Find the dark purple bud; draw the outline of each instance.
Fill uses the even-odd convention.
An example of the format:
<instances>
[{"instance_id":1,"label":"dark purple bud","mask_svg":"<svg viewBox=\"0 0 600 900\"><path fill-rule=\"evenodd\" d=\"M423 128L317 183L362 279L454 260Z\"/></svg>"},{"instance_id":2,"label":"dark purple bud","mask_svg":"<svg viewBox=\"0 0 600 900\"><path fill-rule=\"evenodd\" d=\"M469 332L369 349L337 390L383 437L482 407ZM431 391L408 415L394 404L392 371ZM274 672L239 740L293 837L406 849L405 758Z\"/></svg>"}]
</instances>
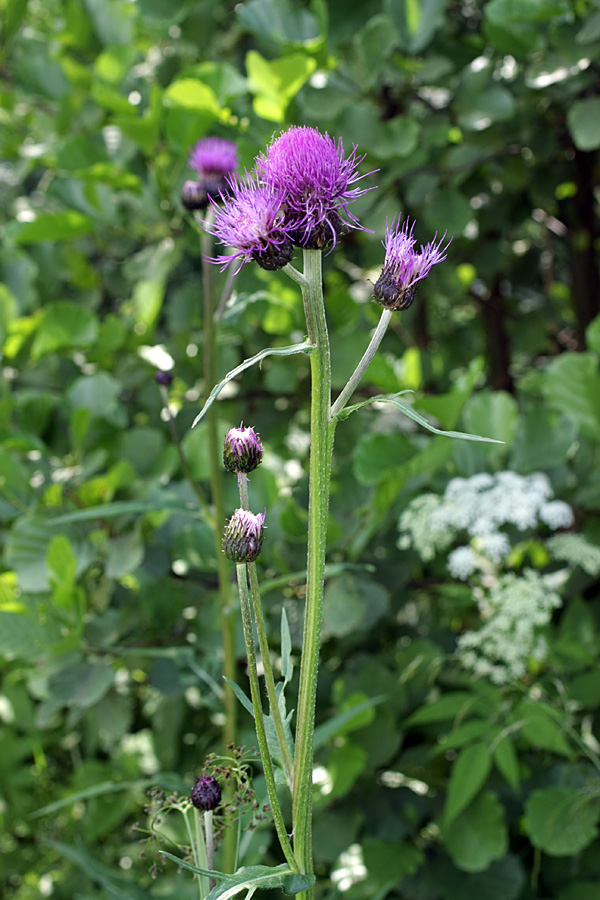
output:
<instances>
[{"instance_id":1,"label":"dark purple bud","mask_svg":"<svg viewBox=\"0 0 600 900\"><path fill-rule=\"evenodd\" d=\"M198 809L204 811L210 811L216 809L219 805L221 801L222 791L219 783L213 776L207 775L199 777L191 792L190 798L193 805Z\"/></svg>"},{"instance_id":2,"label":"dark purple bud","mask_svg":"<svg viewBox=\"0 0 600 900\"><path fill-rule=\"evenodd\" d=\"M293 245L290 239L282 235L281 243L268 246L265 250L254 250L252 254L252 259L262 268L268 271L274 271L282 268L290 262L293 256Z\"/></svg>"},{"instance_id":3,"label":"dark purple bud","mask_svg":"<svg viewBox=\"0 0 600 900\"><path fill-rule=\"evenodd\" d=\"M208 205L208 195L204 185L197 181L188 180L184 183L181 194L181 200L183 205L190 211L205 209Z\"/></svg>"},{"instance_id":4,"label":"dark purple bud","mask_svg":"<svg viewBox=\"0 0 600 900\"><path fill-rule=\"evenodd\" d=\"M262 545L265 514L256 515L242 508L236 510L226 525L223 540L223 550L228 558L237 563L253 562L258 558Z\"/></svg>"},{"instance_id":5,"label":"dark purple bud","mask_svg":"<svg viewBox=\"0 0 600 900\"><path fill-rule=\"evenodd\" d=\"M259 436L252 427L243 428L243 422L239 428L233 428L228 431L224 441L223 460L226 469L235 474L249 473L254 470L260 465L263 455L263 448Z\"/></svg>"},{"instance_id":6,"label":"dark purple bud","mask_svg":"<svg viewBox=\"0 0 600 900\"><path fill-rule=\"evenodd\" d=\"M172 384L173 376L171 372L162 370L158 370L155 375L155 380L157 384L163 386L168 387Z\"/></svg>"}]
</instances>

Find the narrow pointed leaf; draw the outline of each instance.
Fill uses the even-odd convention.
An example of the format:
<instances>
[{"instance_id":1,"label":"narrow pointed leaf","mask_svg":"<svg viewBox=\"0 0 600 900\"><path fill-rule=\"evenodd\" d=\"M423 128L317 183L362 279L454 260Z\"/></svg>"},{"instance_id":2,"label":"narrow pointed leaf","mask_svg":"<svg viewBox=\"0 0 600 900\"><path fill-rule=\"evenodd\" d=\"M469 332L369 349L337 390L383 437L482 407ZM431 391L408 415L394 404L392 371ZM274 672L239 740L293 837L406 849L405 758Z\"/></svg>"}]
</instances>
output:
<instances>
[{"instance_id":1,"label":"narrow pointed leaf","mask_svg":"<svg viewBox=\"0 0 600 900\"><path fill-rule=\"evenodd\" d=\"M228 678L224 676L224 680L232 689L242 705L250 714L254 719L254 710L251 701L239 686Z\"/></svg>"},{"instance_id":2,"label":"narrow pointed leaf","mask_svg":"<svg viewBox=\"0 0 600 900\"><path fill-rule=\"evenodd\" d=\"M192 429L203 419L206 413L223 388L232 380L244 371L257 363L261 363L263 359L271 355L280 356L286 356L301 353L310 353L313 349L312 345L307 341L281 348L266 348L254 356L246 360L237 367L229 372L212 390L204 406L192 424Z\"/></svg>"}]
</instances>

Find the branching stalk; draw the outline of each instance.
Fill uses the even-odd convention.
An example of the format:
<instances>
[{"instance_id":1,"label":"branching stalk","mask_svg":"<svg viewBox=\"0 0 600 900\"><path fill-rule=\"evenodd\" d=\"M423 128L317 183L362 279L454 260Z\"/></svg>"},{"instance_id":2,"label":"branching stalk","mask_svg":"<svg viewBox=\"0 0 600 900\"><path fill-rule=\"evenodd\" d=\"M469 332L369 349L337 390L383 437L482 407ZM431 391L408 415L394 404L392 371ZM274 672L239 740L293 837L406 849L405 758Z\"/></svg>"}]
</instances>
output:
<instances>
[{"instance_id":1,"label":"branching stalk","mask_svg":"<svg viewBox=\"0 0 600 900\"><path fill-rule=\"evenodd\" d=\"M392 316L393 311L384 307L379 322L367 349L348 382L334 403L331 410L331 416L334 417L343 409L355 390L371 362L384 336Z\"/></svg>"}]
</instances>

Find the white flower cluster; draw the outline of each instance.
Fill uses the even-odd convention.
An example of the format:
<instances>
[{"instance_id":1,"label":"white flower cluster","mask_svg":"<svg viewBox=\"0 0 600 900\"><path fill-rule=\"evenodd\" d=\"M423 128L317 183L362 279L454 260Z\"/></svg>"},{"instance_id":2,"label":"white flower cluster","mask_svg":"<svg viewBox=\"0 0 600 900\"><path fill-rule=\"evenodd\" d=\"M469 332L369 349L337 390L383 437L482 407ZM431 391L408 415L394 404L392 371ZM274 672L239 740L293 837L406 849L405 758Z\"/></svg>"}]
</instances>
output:
<instances>
[{"instance_id":1,"label":"white flower cluster","mask_svg":"<svg viewBox=\"0 0 600 900\"><path fill-rule=\"evenodd\" d=\"M547 647L543 631L550 621L553 610L561 605L561 597L550 589L544 578L535 571L527 570L522 577L511 574L506 575L493 586L480 603L480 610L485 621L480 630L467 632L458 638L458 654L462 665L476 676L485 676L498 685L508 684L523 677L527 673L530 663L541 662L546 658Z\"/></svg>"},{"instance_id":2,"label":"white flower cluster","mask_svg":"<svg viewBox=\"0 0 600 900\"><path fill-rule=\"evenodd\" d=\"M589 542L582 534L568 533L552 536L546 543L546 547L555 559L566 562L573 566L579 566L589 575L595 577L600 574L600 548Z\"/></svg>"},{"instance_id":3,"label":"white flower cluster","mask_svg":"<svg viewBox=\"0 0 600 900\"><path fill-rule=\"evenodd\" d=\"M401 548L413 546L425 561L432 559L436 553L448 547L462 531L470 535L470 542L454 550L448 557L448 566L452 576L465 580L478 569L485 569L487 563L499 564L510 552L510 540L499 529L507 524L522 532L541 523L552 530L568 527L573 523L573 513L567 503L553 499L553 490L548 478L543 472L523 477L511 471L503 471L495 474L481 473L467 479L456 478L449 482L443 497L431 494L415 499L401 517L399 523Z\"/></svg>"}]
</instances>

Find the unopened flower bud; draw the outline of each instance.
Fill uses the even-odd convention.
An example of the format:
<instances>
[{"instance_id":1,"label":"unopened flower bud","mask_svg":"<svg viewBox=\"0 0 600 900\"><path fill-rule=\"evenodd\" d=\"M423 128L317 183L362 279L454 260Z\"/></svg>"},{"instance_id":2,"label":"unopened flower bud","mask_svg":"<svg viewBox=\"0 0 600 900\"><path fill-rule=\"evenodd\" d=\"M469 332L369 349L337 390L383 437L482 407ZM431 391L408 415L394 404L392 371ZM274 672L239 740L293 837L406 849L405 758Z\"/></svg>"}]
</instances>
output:
<instances>
[{"instance_id":1,"label":"unopened flower bud","mask_svg":"<svg viewBox=\"0 0 600 900\"><path fill-rule=\"evenodd\" d=\"M160 370L155 373L155 381L158 385L168 387L172 384L173 376L171 372L162 370Z\"/></svg>"},{"instance_id":2,"label":"unopened flower bud","mask_svg":"<svg viewBox=\"0 0 600 900\"><path fill-rule=\"evenodd\" d=\"M276 244L272 244L265 249L257 249L252 252L252 259L262 268L268 271L274 271L285 267L291 260L293 256L294 248L290 239L282 234L280 243Z\"/></svg>"},{"instance_id":3,"label":"unopened flower bud","mask_svg":"<svg viewBox=\"0 0 600 900\"><path fill-rule=\"evenodd\" d=\"M191 792L190 798L193 805L198 809L204 811L210 811L216 809L219 805L221 801L222 792L220 784L213 776L207 775L202 775L196 782Z\"/></svg>"},{"instance_id":4,"label":"unopened flower bud","mask_svg":"<svg viewBox=\"0 0 600 900\"><path fill-rule=\"evenodd\" d=\"M234 474L249 473L260 465L263 455L263 448L259 436L252 427L244 428L242 422L240 427L229 429L224 441L223 460L226 469Z\"/></svg>"},{"instance_id":5,"label":"unopened flower bud","mask_svg":"<svg viewBox=\"0 0 600 900\"><path fill-rule=\"evenodd\" d=\"M258 558L262 545L265 514L254 514L246 510L239 508L233 514L226 526L222 543L224 552L229 559L237 563L253 562Z\"/></svg>"},{"instance_id":6,"label":"unopened flower bud","mask_svg":"<svg viewBox=\"0 0 600 900\"><path fill-rule=\"evenodd\" d=\"M189 210L200 210L205 209L208 205L208 195L204 185L197 181L188 180L183 185L181 193L181 200L183 205Z\"/></svg>"}]
</instances>

